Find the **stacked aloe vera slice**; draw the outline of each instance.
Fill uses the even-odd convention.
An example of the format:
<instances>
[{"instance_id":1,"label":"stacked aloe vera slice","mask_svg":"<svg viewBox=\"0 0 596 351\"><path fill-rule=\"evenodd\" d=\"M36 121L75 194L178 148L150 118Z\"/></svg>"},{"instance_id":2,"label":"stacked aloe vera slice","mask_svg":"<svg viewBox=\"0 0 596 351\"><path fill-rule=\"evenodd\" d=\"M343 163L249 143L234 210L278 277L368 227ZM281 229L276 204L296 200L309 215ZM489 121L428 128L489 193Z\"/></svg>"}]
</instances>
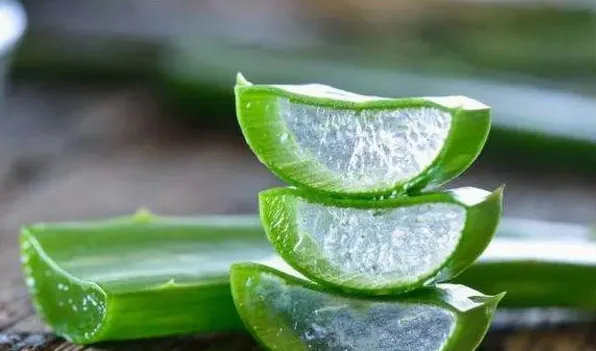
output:
<instances>
[{"instance_id":1,"label":"stacked aloe vera slice","mask_svg":"<svg viewBox=\"0 0 596 351\"><path fill-rule=\"evenodd\" d=\"M235 304L248 329L270 350L300 350L422 350L475 350L485 334L501 295L487 296L461 285L443 284L470 266L489 245L498 224L502 207L502 189L491 192L473 188L463 188L444 191L432 190L461 174L480 153L490 129L490 108L475 100L461 96L425 98L393 99L360 95L317 84L301 85L254 85L239 75L235 89L238 119L245 139L260 161L292 187L266 190L259 195L260 215L268 238L281 258L267 263L239 263L232 266L230 279Z\"/></svg>"}]
</instances>

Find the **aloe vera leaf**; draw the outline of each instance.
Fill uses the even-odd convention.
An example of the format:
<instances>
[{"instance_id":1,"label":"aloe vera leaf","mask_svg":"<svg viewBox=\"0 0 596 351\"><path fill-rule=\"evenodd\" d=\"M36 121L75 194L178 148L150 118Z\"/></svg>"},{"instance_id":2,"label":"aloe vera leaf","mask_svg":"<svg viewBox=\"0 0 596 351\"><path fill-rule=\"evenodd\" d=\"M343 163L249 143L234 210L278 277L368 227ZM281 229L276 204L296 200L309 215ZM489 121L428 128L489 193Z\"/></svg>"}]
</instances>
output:
<instances>
[{"instance_id":1,"label":"aloe vera leaf","mask_svg":"<svg viewBox=\"0 0 596 351\"><path fill-rule=\"evenodd\" d=\"M530 239L539 240L553 240L583 242L596 242L596 237L589 227L581 224L547 221L530 219L507 217L503 217L500 222L497 232L497 237L504 238Z\"/></svg>"},{"instance_id":2,"label":"aloe vera leaf","mask_svg":"<svg viewBox=\"0 0 596 351\"><path fill-rule=\"evenodd\" d=\"M394 99L360 95L318 84L298 85L252 85L239 74L235 89L237 114L242 131L248 144L259 160L284 181L290 184L336 195L365 197L418 190L428 186L438 186L456 177L469 167L479 154L486 140L490 127L490 108L475 100L461 96Z\"/></svg>"},{"instance_id":3,"label":"aloe vera leaf","mask_svg":"<svg viewBox=\"0 0 596 351\"><path fill-rule=\"evenodd\" d=\"M73 223L39 224L23 227L21 239L22 261L27 284L37 311L56 333L75 343L85 344L108 340L130 339L196 332L226 331L243 329L232 302L229 290L228 271L231 264L240 259L257 259L272 253L258 221L255 217L242 217L226 216L189 219L158 217L142 212L132 217Z\"/></svg>"},{"instance_id":4,"label":"aloe vera leaf","mask_svg":"<svg viewBox=\"0 0 596 351\"><path fill-rule=\"evenodd\" d=\"M297 351L308 350L330 351L337 350L364 350L421 351L474 350L482 340L491 322L493 313L503 294L487 296L460 285L443 284L430 288L423 288L405 295L389 297L362 297L338 294L323 286L301 278L295 274L284 273L292 270L284 267L284 272L263 264L253 263L233 264L230 273L232 293L237 309L248 330L269 350Z\"/></svg>"},{"instance_id":5,"label":"aloe vera leaf","mask_svg":"<svg viewBox=\"0 0 596 351\"><path fill-rule=\"evenodd\" d=\"M592 241L570 240L572 241L505 238L496 238L477 262L453 280L457 283L467 285L487 293L505 290L507 294L500 305L504 307L569 307L596 310L596 244Z\"/></svg>"},{"instance_id":6,"label":"aloe vera leaf","mask_svg":"<svg viewBox=\"0 0 596 351\"><path fill-rule=\"evenodd\" d=\"M259 200L261 219L269 240L281 256L296 270L313 281L353 293L378 295L399 293L432 283L448 280L470 266L482 253L492 239L502 212L502 187L492 193L474 188L461 188L443 192L429 193L414 197L402 197L379 200L347 199L331 198L292 188L275 188L260 193Z\"/></svg>"},{"instance_id":7,"label":"aloe vera leaf","mask_svg":"<svg viewBox=\"0 0 596 351\"><path fill-rule=\"evenodd\" d=\"M235 217L213 217L189 219L159 218L140 216L73 223L36 224L25 227L22 234L23 267L35 307L40 314L57 333L79 343L174 334L195 331L237 330L243 328L236 314L229 288L228 277L229 266L234 262L270 257L272 251L257 216ZM496 237L479 261L454 280L485 292L496 293L501 290L510 291L499 306L564 306L595 308L596 287L588 284L596 274L596 263L583 263L573 254L576 246L560 245L557 249L567 258L562 262L530 260L529 256L534 250L533 244L522 244L525 250L514 250L516 257L500 261L486 261L484 257L491 254L491 247L503 241L500 227ZM120 288L140 289L135 293L124 293L115 287L93 281L102 274L125 274L114 278L123 283ZM80 296L77 289L88 287L87 304L74 311L67 309L68 296ZM155 326L150 320L164 321L160 313L166 313L171 317L192 316L192 321L170 320ZM97 296L106 306L106 312L93 305L91 297ZM184 295L193 298L193 301L177 300ZM187 259L198 260L203 257L202 261L195 265ZM161 285L163 289L141 289ZM95 335L84 333L99 328ZM222 247L218 240L223 240L228 243ZM164 306L158 311L153 310L156 306ZM95 279L87 281L80 279L85 277ZM147 251L152 245L156 250ZM135 277L147 280L127 279ZM144 242L138 238L151 239ZM131 326L120 330L125 324ZM561 286L570 287L562 291Z\"/></svg>"}]
</instances>

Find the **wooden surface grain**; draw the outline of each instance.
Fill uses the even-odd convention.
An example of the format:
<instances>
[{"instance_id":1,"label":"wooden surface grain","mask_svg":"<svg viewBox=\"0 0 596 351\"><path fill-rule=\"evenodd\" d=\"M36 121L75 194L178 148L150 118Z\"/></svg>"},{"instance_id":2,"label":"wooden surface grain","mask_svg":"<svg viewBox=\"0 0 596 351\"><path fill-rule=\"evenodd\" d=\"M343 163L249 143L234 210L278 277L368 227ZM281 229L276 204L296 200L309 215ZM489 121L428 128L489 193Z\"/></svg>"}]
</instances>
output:
<instances>
[{"instance_id":1,"label":"wooden surface grain","mask_svg":"<svg viewBox=\"0 0 596 351\"><path fill-rule=\"evenodd\" d=\"M246 335L191 336L101 345L90 347L78 347L54 336L35 314L21 278L18 253L18 229L23 223L84 219L127 214L144 205L159 214L188 215L200 213L256 213L256 192L281 183L256 161L237 134L223 135L198 128L189 130L169 122L153 95L136 86L100 87L55 86L29 82L14 88L0 117L0 351L11 350L210 350L257 350L255 343ZM592 179L556 171L545 176L485 165L473 169L454 184L492 188L507 182L506 213L511 216L588 223L595 215L596 185ZM531 328L509 327L492 329L483 346L482 350L535 351L596 351L596 328L592 322L574 324L544 323Z\"/></svg>"}]
</instances>

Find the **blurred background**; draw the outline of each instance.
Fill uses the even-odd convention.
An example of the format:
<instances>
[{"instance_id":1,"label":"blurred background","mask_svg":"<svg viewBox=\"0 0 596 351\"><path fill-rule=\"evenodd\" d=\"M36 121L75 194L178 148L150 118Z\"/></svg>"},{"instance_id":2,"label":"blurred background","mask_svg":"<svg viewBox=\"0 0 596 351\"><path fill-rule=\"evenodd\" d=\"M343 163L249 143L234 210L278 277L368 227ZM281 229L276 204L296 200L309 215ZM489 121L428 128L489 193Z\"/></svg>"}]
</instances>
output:
<instances>
[{"instance_id":1,"label":"blurred background","mask_svg":"<svg viewBox=\"0 0 596 351\"><path fill-rule=\"evenodd\" d=\"M256 213L256 191L280 184L247 149L236 125L232 88L237 70L243 72L250 80L262 83L298 83L319 82L362 93L397 97L423 95L469 95L494 107L494 127L481 159L452 186L471 185L491 189L506 183L505 214L510 217L594 225L596 221L596 4L581 0L426 0L422 1L248 0L107 1L85 0L21 1L22 9L13 0L0 0L0 52L6 84L2 98L0 123L0 247L15 247L17 228L24 223L49 220L70 220L130 213L142 205L162 214L231 213ZM27 23L27 29L19 42L19 34Z\"/></svg>"},{"instance_id":2,"label":"blurred background","mask_svg":"<svg viewBox=\"0 0 596 351\"><path fill-rule=\"evenodd\" d=\"M587 228L596 226L596 3L588 0L185 0L156 1L142 0L22 0L0 0L0 73L5 82L0 99L0 266L19 277L16 245L18 226L28 222L83 219L131 213L143 205L160 214L257 213L256 191L280 184L247 149L236 125L232 87L238 70L250 80L261 83L324 83L360 93L399 97L422 95L469 95L494 107L494 123L490 138L478 163L450 186L469 185L492 189L506 183L505 214L509 218L562 222ZM564 236L567 232L546 226L554 235Z\"/></svg>"},{"instance_id":3,"label":"blurred background","mask_svg":"<svg viewBox=\"0 0 596 351\"><path fill-rule=\"evenodd\" d=\"M362 93L389 96L443 95L462 94L474 97L494 107L494 127L481 159L453 185L472 185L491 189L505 183L507 216L591 225L596 222L596 4L582 0L426 0L422 1L368 0L186 0L166 1L22 0L28 19L28 29L19 45L4 45L1 52L7 81L0 118L0 222L4 228L3 243L23 222L74 219L123 214L144 205L161 214L256 213L256 191L279 183L247 149L236 126L232 88L237 70L243 72L250 80L263 83L323 83ZM20 25L5 9L0 14L0 39ZM10 8L11 0L0 0L1 7Z\"/></svg>"}]
</instances>

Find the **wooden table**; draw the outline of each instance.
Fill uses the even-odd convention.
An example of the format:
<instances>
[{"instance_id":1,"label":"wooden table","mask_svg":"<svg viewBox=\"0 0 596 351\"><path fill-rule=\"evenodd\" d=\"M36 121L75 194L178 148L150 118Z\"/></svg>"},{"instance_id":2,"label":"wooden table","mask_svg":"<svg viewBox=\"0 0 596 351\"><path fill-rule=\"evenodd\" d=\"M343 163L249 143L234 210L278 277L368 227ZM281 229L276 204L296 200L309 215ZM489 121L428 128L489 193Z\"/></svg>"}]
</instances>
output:
<instances>
[{"instance_id":1,"label":"wooden table","mask_svg":"<svg viewBox=\"0 0 596 351\"><path fill-rule=\"evenodd\" d=\"M256 213L256 191L281 184L255 160L237 135L224 135L201 129L187 130L169 122L160 111L157 100L142 88L131 86L85 88L73 86L61 87L29 82L18 86L10 96L5 113L0 116L0 350L222 350L258 350L251 338L245 335L194 336L84 347L74 346L52 335L34 313L20 274L17 244L18 229L23 223L82 219L131 213L144 204L156 213L176 215L203 213ZM537 176L491 165L474 168L455 185L475 185L491 188L507 182L506 212L522 217L581 222L586 223L592 218L596 186L592 180L581 176L557 174ZM581 351L596 350L596 328L589 323L570 325L546 325L529 329L513 327L491 330L482 350L539 351Z\"/></svg>"}]
</instances>

